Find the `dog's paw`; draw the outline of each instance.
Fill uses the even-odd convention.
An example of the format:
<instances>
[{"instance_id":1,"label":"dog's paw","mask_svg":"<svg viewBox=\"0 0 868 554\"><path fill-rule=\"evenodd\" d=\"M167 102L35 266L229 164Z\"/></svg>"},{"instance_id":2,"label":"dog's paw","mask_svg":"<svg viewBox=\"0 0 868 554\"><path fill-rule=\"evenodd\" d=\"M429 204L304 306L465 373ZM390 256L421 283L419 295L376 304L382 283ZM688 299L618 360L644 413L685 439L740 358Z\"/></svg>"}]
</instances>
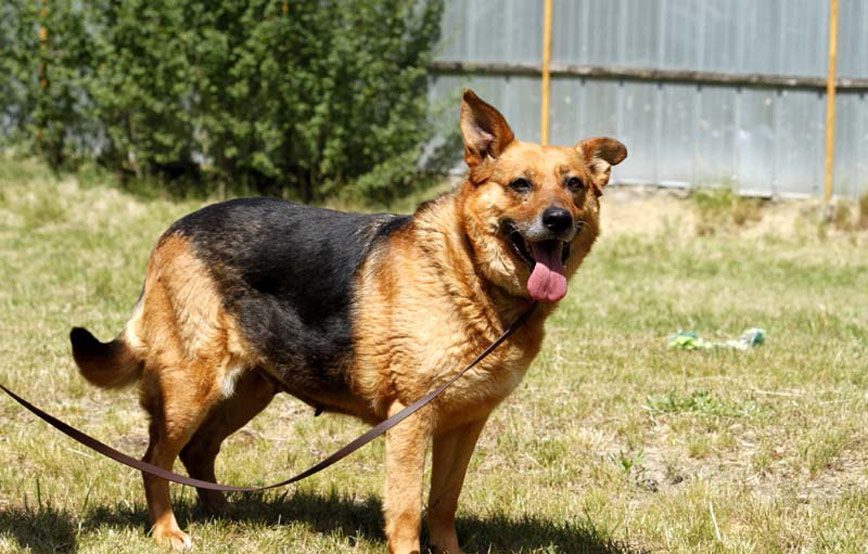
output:
<instances>
[{"instance_id":1,"label":"dog's paw","mask_svg":"<svg viewBox=\"0 0 868 554\"><path fill-rule=\"evenodd\" d=\"M179 529L162 529L154 527L153 536L158 544L171 547L173 550L178 551L188 550L193 548L193 544L190 536Z\"/></svg>"}]
</instances>

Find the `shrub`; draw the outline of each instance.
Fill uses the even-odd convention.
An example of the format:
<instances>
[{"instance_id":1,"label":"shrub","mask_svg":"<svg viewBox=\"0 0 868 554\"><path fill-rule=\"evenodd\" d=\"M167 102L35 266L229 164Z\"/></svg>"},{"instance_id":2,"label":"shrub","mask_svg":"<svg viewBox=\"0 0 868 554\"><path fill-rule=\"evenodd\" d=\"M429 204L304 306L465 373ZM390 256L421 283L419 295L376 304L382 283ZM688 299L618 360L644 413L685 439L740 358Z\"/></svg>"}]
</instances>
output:
<instances>
[{"instance_id":1,"label":"shrub","mask_svg":"<svg viewBox=\"0 0 868 554\"><path fill-rule=\"evenodd\" d=\"M858 202L858 215L857 224L858 228L863 230L868 229L868 191L859 197Z\"/></svg>"},{"instance_id":2,"label":"shrub","mask_svg":"<svg viewBox=\"0 0 868 554\"><path fill-rule=\"evenodd\" d=\"M698 235L713 235L719 232L736 227L742 227L762 219L762 203L760 199L741 196L729 189L698 189L691 194L697 218L696 231Z\"/></svg>"},{"instance_id":3,"label":"shrub","mask_svg":"<svg viewBox=\"0 0 868 554\"><path fill-rule=\"evenodd\" d=\"M0 8L0 22L7 23L0 35L4 51L0 88L6 100L0 107L8 124L7 139L33 146L56 168L94 158L107 168L130 175L206 179L267 193L281 193L308 201L350 190L381 201L401 192L417 168L423 146L433 135L427 107L427 70L438 31L444 0L213 0L93 0L82 3L47 3L47 14L31 1L14 0ZM33 31L40 25L47 29L48 39L44 49ZM40 85L38 61L45 62L47 83Z\"/></svg>"}]
</instances>

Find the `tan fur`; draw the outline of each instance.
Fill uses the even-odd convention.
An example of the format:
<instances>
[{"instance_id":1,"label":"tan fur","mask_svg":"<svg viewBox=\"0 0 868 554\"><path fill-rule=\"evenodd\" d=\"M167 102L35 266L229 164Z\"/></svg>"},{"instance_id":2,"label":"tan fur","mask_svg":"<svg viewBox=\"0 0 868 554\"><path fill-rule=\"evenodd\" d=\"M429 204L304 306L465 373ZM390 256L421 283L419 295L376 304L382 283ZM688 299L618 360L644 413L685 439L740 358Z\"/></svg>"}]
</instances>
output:
<instances>
[{"instance_id":1,"label":"tan fur","mask_svg":"<svg viewBox=\"0 0 868 554\"><path fill-rule=\"evenodd\" d=\"M532 303L525 287L531 270L516 256L498 228L502 217L530 225L548 206L562 207L585 226L572 240L564 274L571 277L591 247L599 232L599 194L612 169L627 153L621 144L606 138L591 139L570 147L546 147L517 141L498 111L466 91L460 117L469 175L458 190L420 207L409 225L394 232L369 254L358 271L351 317L354 331L354 358L349 363L350 393L288 390L305 402L375 423L397 412L461 370ZM178 454L193 477L214 481L214 463L221 441L266 407L277 390L275 375L245 342L237 321L225 311L210 273L183 237L169 234L161 239L151 257L143 296L121 338L141 369L141 403L151 416L150 443L144 459L169 470ZM387 433L384 508L389 552L396 554L419 552L425 448L433 441L432 470L427 519L435 551L460 554L453 518L469 459L490 412L517 387L543 342L543 324L555 304L540 304L529 321L496 351L427 406ZM167 482L146 475L145 486L154 537L177 547L189 546L191 540L179 528L172 513ZM221 493L198 491L207 509L218 511L226 504ZM520 196L508 186L519 176L535 184L532 191ZM566 189L563 181L572 174L588 185L580 190Z\"/></svg>"},{"instance_id":2,"label":"tan fur","mask_svg":"<svg viewBox=\"0 0 868 554\"><path fill-rule=\"evenodd\" d=\"M267 405L274 393L273 386L257 375L246 375L259 364L246 347L236 321L223 310L220 297L207 269L194 255L186 238L171 234L161 239L151 256L143 296L124 332L126 342L133 354L143 365L139 400L150 416L150 442L144 460L169 470L184 447L186 454L181 456L192 477L214 480L213 465L221 439L242 426ZM145 475L144 480L153 537L176 547L189 547L190 539L178 526L171 509L167 481ZM220 509L225 501L220 493L198 491L204 503L210 509Z\"/></svg>"},{"instance_id":3,"label":"tan fur","mask_svg":"<svg viewBox=\"0 0 868 554\"><path fill-rule=\"evenodd\" d=\"M414 225L368 259L361 277L357 319L357 360L352 372L356 393L369 399L377 413L385 417L426 393L465 366L530 304L525 288L530 269L511 252L498 232L498 221L505 215L517 220L531 220L549 205L566 207L574 219L584 221L584 227L572 242L566 275L573 275L599 233L598 189L607 183L611 164L596 157L603 142L579 143L575 148L547 147L515 141L506 124L486 109L482 112L489 128L479 133L463 128L466 142L481 140L496 144L497 153L486 149L486 144L467 145L464 153L471 172L459 190L422 207L415 215ZM418 551L421 508L422 457L429 438L433 438L432 484L428 502L428 521L432 544L441 552L459 553L454 526L454 514L466 467L477 439L491 411L516 387L541 347L544 321L554 305L544 303L514 337L441 395L431 405L387 435L387 475L384 506L390 553L406 553ZM532 194L520 199L504 186L519 176L538 184ZM563 188L563 175L576 174L590 185L578 195ZM474 112L473 99L466 96L461 116Z\"/></svg>"}]
</instances>

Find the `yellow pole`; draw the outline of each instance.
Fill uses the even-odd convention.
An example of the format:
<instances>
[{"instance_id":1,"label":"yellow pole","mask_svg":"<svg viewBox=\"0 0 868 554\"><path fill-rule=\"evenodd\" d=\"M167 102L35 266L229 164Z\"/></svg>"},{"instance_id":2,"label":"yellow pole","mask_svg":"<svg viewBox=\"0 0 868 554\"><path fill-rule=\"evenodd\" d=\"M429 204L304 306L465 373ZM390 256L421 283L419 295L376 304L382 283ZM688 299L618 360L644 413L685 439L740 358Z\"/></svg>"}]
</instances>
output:
<instances>
[{"instance_id":1,"label":"yellow pole","mask_svg":"<svg viewBox=\"0 0 868 554\"><path fill-rule=\"evenodd\" d=\"M837 44L838 0L830 0L829 44L828 49L828 63L826 117L825 179L824 204L828 206L832 197L833 184L832 180L833 174L835 123L836 66Z\"/></svg>"},{"instance_id":2,"label":"yellow pole","mask_svg":"<svg viewBox=\"0 0 868 554\"><path fill-rule=\"evenodd\" d=\"M544 0L543 52L542 69L542 88L541 111L541 128L540 141L543 146L547 145L549 139L550 85L551 32L552 28L552 0Z\"/></svg>"},{"instance_id":3,"label":"yellow pole","mask_svg":"<svg viewBox=\"0 0 868 554\"><path fill-rule=\"evenodd\" d=\"M47 56L47 48L48 34L46 26L46 22L48 15L48 0L40 0L38 37L39 43L38 76L40 91L40 98L39 103L40 109L37 124L37 143L40 154L43 150L44 142L45 112L44 108L45 102L46 89L48 85L46 64Z\"/></svg>"}]
</instances>

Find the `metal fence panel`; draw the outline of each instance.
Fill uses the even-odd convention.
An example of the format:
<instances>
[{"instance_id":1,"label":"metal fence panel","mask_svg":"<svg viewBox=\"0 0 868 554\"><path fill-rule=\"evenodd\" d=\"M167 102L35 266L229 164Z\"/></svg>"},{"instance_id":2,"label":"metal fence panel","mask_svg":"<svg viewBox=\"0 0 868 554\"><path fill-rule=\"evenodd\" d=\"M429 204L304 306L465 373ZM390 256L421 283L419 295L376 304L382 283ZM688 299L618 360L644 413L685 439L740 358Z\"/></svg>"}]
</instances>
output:
<instances>
[{"instance_id":1,"label":"metal fence panel","mask_svg":"<svg viewBox=\"0 0 868 554\"><path fill-rule=\"evenodd\" d=\"M837 101L839 122L836 126L836 138L835 177L836 195L855 197L868 192L868 157L868 110L868 97L864 94L843 96Z\"/></svg>"},{"instance_id":2,"label":"metal fence panel","mask_svg":"<svg viewBox=\"0 0 868 554\"><path fill-rule=\"evenodd\" d=\"M650 182L659 182L659 177L660 141L659 137L661 129L660 120L661 89L655 83L643 83L625 82L620 84L621 92L619 107L621 111L618 128L610 134L617 137L628 146L629 152L628 161L630 169L629 174L642 176ZM583 138L593 135L592 130L584 128L572 129L571 134L581 134ZM638 144L645 145L645 148L634 148Z\"/></svg>"},{"instance_id":3,"label":"metal fence panel","mask_svg":"<svg viewBox=\"0 0 868 554\"><path fill-rule=\"evenodd\" d=\"M696 144L696 101L695 86L674 84L663 87L660 109L662 122L658 148L658 153L663 157L666 170L660 177L661 184L670 184L676 186L687 186L695 181L693 168L695 155L694 148Z\"/></svg>"},{"instance_id":4,"label":"metal fence panel","mask_svg":"<svg viewBox=\"0 0 868 554\"><path fill-rule=\"evenodd\" d=\"M868 3L864 0L840 0L839 7L838 71L841 76L852 78L868 78Z\"/></svg>"},{"instance_id":5,"label":"metal fence panel","mask_svg":"<svg viewBox=\"0 0 868 554\"><path fill-rule=\"evenodd\" d=\"M735 103L735 120L736 124L735 143L735 167L734 176L742 192L757 194L771 193L774 179L774 139L773 135L774 123L773 91L745 89L737 92Z\"/></svg>"},{"instance_id":6,"label":"metal fence panel","mask_svg":"<svg viewBox=\"0 0 868 554\"><path fill-rule=\"evenodd\" d=\"M697 122L697 138L695 158L695 184L701 186L730 186L734 184L735 175L734 170L736 129L735 124L735 111L736 91L730 88L720 87L704 87L699 90L699 114Z\"/></svg>"},{"instance_id":7,"label":"metal fence panel","mask_svg":"<svg viewBox=\"0 0 868 554\"><path fill-rule=\"evenodd\" d=\"M579 138L603 134L618 137L627 144L631 155L616 174L625 183L655 183L673 186L734 186L749 194L816 195L822 193L825 95L821 82L825 76L828 33L828 0L554 0L552 63L564 65L788 76L815 79L801 89L718 84L714 85L556 74L551 89L551 135L554 143L572 144ZM433 95L443 98L455 86L485 87L479 94L504 111L520 139L539 139L539 78L532 70L541 58L543 2L531 0L448 0L438 60L500 63L502 73L469 76L437 75L432 79ZM835 193L850 196L868 192L868 169L862 155L868 154L868 105L864 92L839 91L835 173ZM839 73L843 78L868 79L868 0L840 0ZM509 75L511 64L525 64L516 75Z\"/></svg>"},{"instance_id":8,"label":"metal fence panel","mask_svg":"<svg viewBox=\"0 0 868 554\"><path fill-rule=\"evenodd\" d=\"M731 0L712 0L702 3L701 19L698 23L701 28L700 35L703 39L702 51L699 69L706 71L735 71L736 63L736 48L738 40L738 22L733 13L735 7Z\"/></svg>"},{"instance_id":9,"label":"metal fence panel","mask_svg":"<svg viewBox=\"0 0 868 554\"><path fill-rule=\"evenodd\" d=\"M437 58L442 59L484 62L490 61L539 62L542 49L542 6L539 2L523 0L501 0L491 1L465 0L448 0L441 24L441 41L437 51Z\"/></svg>"},{"instance_id":10,"label":"metal fence panel","mask_svg":"<svg viewBox=\"0 0 868 554\"><path fill-rule=\"evenodd\" d=\"M824 169L825 135L825 96L811 91L783 91L778 94L775 118L776 125L775 146L776 189L785 192L814 196L822 194Z\"/></svg>"},{"instance_id":11,"label":"metal fence panel","mask_svg":"<svg viewBox=\"0 0 868 554\"><path fill-rule=\"evenodd\" d=\"M773 71L780 74L806 76L825 76L827 68L828 34L828 1L806 0L787 0L781 2L778 15L779 27L777 31L779 44L777 51L779 62Z\"/></svg>"},{"instance_id":12,"label":"metal fence panel","mask_svg":"<svg viewBox=\"0 0 868 554\"><path fill-rule=\"evenodd\" d=\"M522 76L511 76L507 78L488 75L442 75L431 78L429 100L435 104L441 105L445 102L452 101L455 109L451 113L457 126L460 92L465 88L471 88L481 97L498 108L506 118L517 137L522 140L538 142L540 137L539 120L541 98L539 81L536 77Z\"/></svg>"}]
</instances>

